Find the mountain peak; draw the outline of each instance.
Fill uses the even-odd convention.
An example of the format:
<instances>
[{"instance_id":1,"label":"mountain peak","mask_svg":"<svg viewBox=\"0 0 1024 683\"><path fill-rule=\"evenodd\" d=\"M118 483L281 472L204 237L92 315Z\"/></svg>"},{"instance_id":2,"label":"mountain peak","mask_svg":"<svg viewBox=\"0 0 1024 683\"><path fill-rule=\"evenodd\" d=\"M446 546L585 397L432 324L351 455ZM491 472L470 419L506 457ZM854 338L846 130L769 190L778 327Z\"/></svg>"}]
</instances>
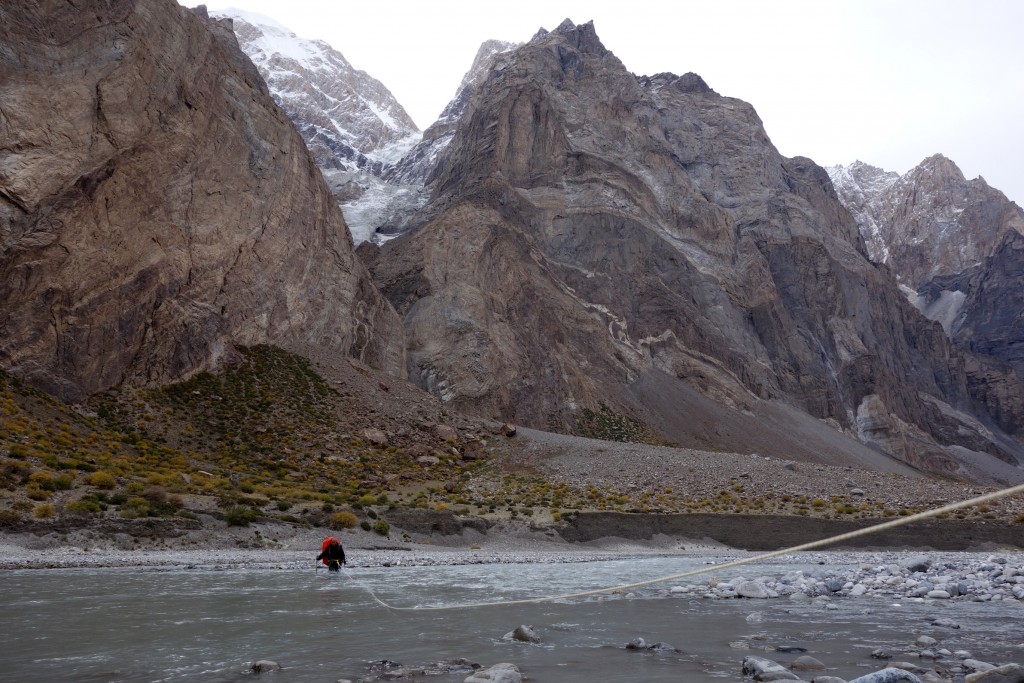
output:
<instances>
[{"instance_id":1,"label":"mountain peak","mask_svg":"<svg viewBox=\"0 0 1024 683\"><path fill-rule=\"evenodd\" d=\"M531 42L545 39L549 36L560 36L567 40L572 46L586 54L604 55L609 52L604 46L597 34L592 20L582 24L576 24L567 18L557 28L550 32L542 28L532 37Z\"/></svg>"},{"instance_id":2,"label":"mountain peak","mask_svg":"<svg viewBox=\"0 0 1024 683\"><path fill-rule=\"evenodd\" d=\"M576 29L576 25L567 17L553 32L556 33L565 35Z\"/></svg>"}]
</instances>

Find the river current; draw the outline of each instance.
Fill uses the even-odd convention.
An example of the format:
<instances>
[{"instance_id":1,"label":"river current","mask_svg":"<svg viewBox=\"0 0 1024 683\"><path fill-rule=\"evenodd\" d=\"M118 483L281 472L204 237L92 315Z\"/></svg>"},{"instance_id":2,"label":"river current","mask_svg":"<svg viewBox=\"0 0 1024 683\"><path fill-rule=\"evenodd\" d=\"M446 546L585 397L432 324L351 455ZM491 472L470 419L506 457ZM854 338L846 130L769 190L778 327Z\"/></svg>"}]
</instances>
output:
<instances>
[{"instance_id":1,"label":"river current","mask_svg":"<svg viewBox=\"0 0 1024 683\"><path fill-rule=\"evenodd\" d=\"M933 617L953 617L963 628L942 635L944 648L970 650L975 659L1018 662L1023 634L1019 603L985 604L958 601L906 603L877 598L835 600L833 609L785 598L712 600L669 594L672 583L611 595L550 603L444 610L390 611L373 598L402 607L441 606L572 593L678 573L713 562L706 558L667 557L580 563L357 567L332 575L312 567L275 570L103 569L8 571L0 575L0 682L62 681L70 683L166 681L320 683L368 678L370 663L384 659L416 667L462 657L486 666L511 661L533 682L740 681L742 657L755 653L786 664L798 655L775 651L777 647L800 647L829 666L829 674L849 679L885 666L869 656L875 647L891 648L901 660L919 634L935 634L928 624ZM745 567L716 573L717 578L775 576L791 571L824 572L825 567L790 563ZM509 643L501 637L521 624L531 625L542 639L542 644ZM658 653L627 650L625 644L637 637L674 646L679 652ZM285 668L256 676L245 673L252 661L275 660ZM465 674L416 680L463 682Z\"/></svg>"}]
</instances>

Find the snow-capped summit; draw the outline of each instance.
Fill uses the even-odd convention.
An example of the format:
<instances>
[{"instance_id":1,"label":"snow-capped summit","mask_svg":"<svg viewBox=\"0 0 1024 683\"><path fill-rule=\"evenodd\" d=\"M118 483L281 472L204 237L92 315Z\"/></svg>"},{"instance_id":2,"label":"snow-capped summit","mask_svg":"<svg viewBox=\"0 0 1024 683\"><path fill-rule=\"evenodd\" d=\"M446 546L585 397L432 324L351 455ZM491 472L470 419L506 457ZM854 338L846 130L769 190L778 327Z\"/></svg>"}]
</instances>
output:
<instances>
[{"instance_id":1,"label":"snow-capped summit","mask_svg":"<svg viewBox=\"0 0 1024 683\"><path fill-rule=\"evenodd\" d=\"M355 69L342 54L324 41L302 39L280 23L260 14L234 9L227 9L214 14L233 19L235 34L242 49L256 65L267 84L274 99L296 124L321 168L349 171L361 170L380 176L420 140L420 133L409 115L384 85L363 71Z\"/></svg>"},{"instance_id":2,"label":"snow-capped summit","mask_svg":"<svg viewBox=\"0 0 1024 683\"><path fill-rule=\"evenodd\" d=\"M1009 230L1022 231L1024 219L1019 208L981 178L967 180L954 162L937 153L903 175L886 171L859 161L847 166L837 166L827 169L841 201L854 216L874 261L888 264L901 282L915 291L936 276L956 274L983 261Z\"/></svg>"}]
</instances>

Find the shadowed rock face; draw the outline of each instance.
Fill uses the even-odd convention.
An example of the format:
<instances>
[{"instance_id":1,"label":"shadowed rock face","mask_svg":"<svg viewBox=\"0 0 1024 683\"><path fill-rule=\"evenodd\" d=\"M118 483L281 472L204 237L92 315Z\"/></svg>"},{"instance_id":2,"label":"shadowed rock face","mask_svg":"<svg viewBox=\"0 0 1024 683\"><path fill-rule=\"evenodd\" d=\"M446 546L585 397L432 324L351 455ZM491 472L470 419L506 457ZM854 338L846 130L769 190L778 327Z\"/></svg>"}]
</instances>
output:
<instances>
[{"instance_id":1,"label":"shadowed rock face","mask_svg":"<svg viewBox=\"0 0 1024 683\"><path fill-rule=\"evenodd\" d=\"M955 343L980 355L993 357L1011 365L1019 375L1024 374L1024 290L1021 279L1024 272L1024 236L1015 230L1006 232L1002 240L992 250L992 254L977 265L954 275L935 278L920 289L918 293L925 306L955 292L960 295L956 316L950 320L949 333Z\"/></svg>"},{"instance_id":2,"label":"shadowed rock face","mask_svg":"<svg viewBox=\"0 0 1024 683\"><path fill-rule=\"evenodd\" d=\"M401 374L404 351L399 321L355 257L345 223L294 126L272 101L253 64L241 53L229 29L166 0L136 2L4 3L0 11L0 127L0 363L64 399L76 399L125 381L167 382L213 367L231 355L233 344L273 343L299 350L313 344Z\"/></svg>"},{"instance_id":3,"label":"shadowed rock face","mask_svg":"<svg viewBox=\"0 0 1024 683\"><path fill-rule=\"evenodd\" d=\"M696 74L635 77L601 44L591 24L575 26L568 21L551 33L543 32L503 61L474 94L431 176L432 199L412 223L423 227L366 253L376 281L406 321L409 377L464 411L572 431L578 408L603 402L643 418L673 410L667 399L645 393L650 373L664 373L731 408L742 411L763 398L785 401L882 447L898 442L908 453L894 453L919 467L950 471L942 446L969 440L973 449L1001 451L966 418L980 405L941 327L924 320L900 294L893 278L870 263L854 220L838 201L826 172L805 158L785 159L774 149L751 105L715 94ZM923 447L898 436L912 431Z\"/></svg>"}]
</instances>

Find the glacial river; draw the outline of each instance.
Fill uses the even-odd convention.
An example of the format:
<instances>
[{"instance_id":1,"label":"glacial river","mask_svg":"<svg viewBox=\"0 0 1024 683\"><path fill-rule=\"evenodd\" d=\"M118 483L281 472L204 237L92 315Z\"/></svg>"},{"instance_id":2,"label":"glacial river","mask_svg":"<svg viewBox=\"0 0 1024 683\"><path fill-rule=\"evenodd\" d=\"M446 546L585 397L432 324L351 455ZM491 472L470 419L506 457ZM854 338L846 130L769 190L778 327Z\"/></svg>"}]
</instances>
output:
<instances>
[{"instance_id":1,"label":"glacial river","mask_svg":"<svg viewBox=\"0 0 1024 683\"><path fill-rule=\"evenodd\" d=\"M437 611L392 611L381 606L371 595L400 606L437 606L570 593L678 573L707 564L708 559L675 557L581 563L354 568L335 576L309 569L261 570L132 569L20 570L0 572L0 681L86 683L114 681L166 681L320 683L369 678L369 663L384 659L418 667L461 656L486 666L511 661L533 682L740 681L742 657L754 653L786 664L798 655L776 652L776 646L799 646L829 666L829 674L850 679L885 665L869 656L873 648L888 647L901 659L917 659L905 653L919 634L937 635L946 649L968 649L975 658L994 662L1021 661L1024 632L1020 602L985 604L955 601L903 602L880 598L836 599L837 610L785 598L712 600L668 594L671 583L626 593L564 602ZM717 578L775 576L798 569L810 574L823 572L825 567L787 563L722 571ZM544 641L539 645L505 642L501 637L520 624L531 624ZM626 650L623 645L636 638L673 645L679 653L658 654ZM253 661L275 659L284 670L255 677L245 672ZM954 618L963 628L941 634L927 624L932 617ZM465 674L415 679L462 683Z\"/></svg>"}]
</instances>

